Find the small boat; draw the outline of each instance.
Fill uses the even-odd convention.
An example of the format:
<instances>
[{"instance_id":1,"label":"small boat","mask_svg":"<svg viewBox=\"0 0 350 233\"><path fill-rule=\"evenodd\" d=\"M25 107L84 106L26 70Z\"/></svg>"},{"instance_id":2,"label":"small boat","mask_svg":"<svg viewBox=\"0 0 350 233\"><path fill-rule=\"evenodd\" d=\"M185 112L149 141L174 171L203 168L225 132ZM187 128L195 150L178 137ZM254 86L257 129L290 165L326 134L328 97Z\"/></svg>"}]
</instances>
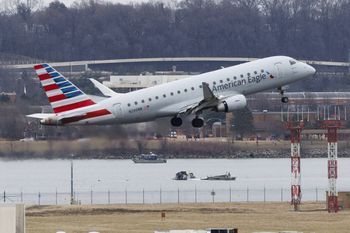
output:
<instances>
[{"instance_id":1,"label":"small boat","mask_svg":"<svg viewBox=\"0 0 350 233\"><path fill-rule=\"evenodd\" d=\"M196 179L196 178L192 172L180 171L181 172L177 172L175 176L174 180L185 180Z\"/></svg>"},{"instance_id":2,"label":"small boat","mask_svg":"<svg viewBox=\"0 0 350 233\"><path fill-rule=\"evenodd\" d=\"M161 159L158 155L151 152L148 154L142 154L138 156L134 156L134 158L132 159L134 163L166 163L167 161L166 159L162 158Z\"/></svg>"},{"instance_id":3,"label":"small boat","mask_svg":"<svg viewBox=\"0 0 350 233\"><path fill-rule=\"evenodd\" d=\"M200 179L203 180L235 180L236 178L237 177L232 177L230 173L231 172L227 172L223 175L211 176L207 176L207 177Z\"/></svg>"}]
</instances>

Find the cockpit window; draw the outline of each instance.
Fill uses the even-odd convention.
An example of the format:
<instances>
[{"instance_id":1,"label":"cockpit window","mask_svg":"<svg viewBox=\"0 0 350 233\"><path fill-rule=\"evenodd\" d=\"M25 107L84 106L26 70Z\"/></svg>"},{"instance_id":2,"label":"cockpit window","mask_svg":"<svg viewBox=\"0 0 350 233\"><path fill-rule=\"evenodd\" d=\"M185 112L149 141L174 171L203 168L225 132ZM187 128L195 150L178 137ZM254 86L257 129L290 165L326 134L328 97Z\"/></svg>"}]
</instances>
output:
<instances>
[{"instance_id":1,"label":"cockpit window","mask_svg":"<svg viewBox=\"0 0 350 233\"><path fill-rule=\"evenodd\" d=\"M296 64L296 61L294 60L289 60L290 65L292 65Z\"/></svg>"}]
</instances>

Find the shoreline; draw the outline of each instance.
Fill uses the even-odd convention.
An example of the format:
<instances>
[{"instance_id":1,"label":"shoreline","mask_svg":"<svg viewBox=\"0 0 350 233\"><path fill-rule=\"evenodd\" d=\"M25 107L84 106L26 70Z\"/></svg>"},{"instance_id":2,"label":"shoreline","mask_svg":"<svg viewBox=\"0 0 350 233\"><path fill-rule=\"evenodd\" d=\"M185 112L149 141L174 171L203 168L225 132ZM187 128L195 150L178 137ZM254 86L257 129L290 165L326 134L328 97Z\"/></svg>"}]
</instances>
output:
<instances>
[{"instance_id":1,"label":"shoreline","mask_svg":"<svg viewBox=\"0 0 350 233\"><path fill-rule=\"evenodd\" d=\"M290 141L258 141L239 141L229 142L222 139L212 140L199 140L195 141L177 140L170 139L166 140L113 140L97 138L96 139L51 141L32 141L28 142L12 141L0 141L0 159L15 160L38 159L71 159L73 153L75 159L130 159L141 153L147 153L151 151L167 159L200 159L209 158L213 159L218 158L224 159L251 158L290 158ZM301 145L301 152L302 158L323 158L327 157L327 141L303 141ZM342 141L338 143L338 157L342 158L346 157L350 157L350 141Z\"/></svg>"}]
</instances>

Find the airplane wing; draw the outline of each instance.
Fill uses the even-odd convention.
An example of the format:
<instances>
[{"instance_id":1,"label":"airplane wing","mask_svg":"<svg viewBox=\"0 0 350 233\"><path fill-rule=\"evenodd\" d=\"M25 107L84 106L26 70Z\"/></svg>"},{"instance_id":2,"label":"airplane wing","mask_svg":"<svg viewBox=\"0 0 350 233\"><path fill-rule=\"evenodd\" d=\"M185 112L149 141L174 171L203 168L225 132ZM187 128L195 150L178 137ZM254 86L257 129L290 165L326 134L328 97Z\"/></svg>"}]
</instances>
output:
<instances>
[{"instance_id":1,"label":"airplane wing","mask_svg":"<svg viewBox=\"0 0 350 233\"><path fill-rule=\"evenodd\" d=\"M178 114L181 115L187 115L196 113L206 109L212 108L218 105L220 98L219 98L213 94L214 93L210 90L209 85L208 83L202 82L203 92L203 96L204 98L200 101L198 103L186 106L182 109L180 110Z\"/></svg>"},{"instance_id":2,"label":"airplane wing","mask_svg":"<svg viewBox=\"0 0 350 233\"><path fill-rule=\"evenodd\" d=\"M120 94L115 92L106 86L96 80L92 78L90 78L90 80L94 85L97 88L101 91L103 95L111 97L118 95L120 95Z\"/></svg>"}]
</instances>

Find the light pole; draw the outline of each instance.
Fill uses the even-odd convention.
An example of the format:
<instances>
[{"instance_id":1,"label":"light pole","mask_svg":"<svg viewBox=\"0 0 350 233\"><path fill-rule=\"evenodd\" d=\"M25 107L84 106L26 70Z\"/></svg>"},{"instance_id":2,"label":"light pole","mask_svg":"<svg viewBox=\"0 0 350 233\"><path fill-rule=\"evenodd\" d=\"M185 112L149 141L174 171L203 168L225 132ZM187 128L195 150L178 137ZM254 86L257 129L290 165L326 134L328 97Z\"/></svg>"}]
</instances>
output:
<instances>
[{"instance_id":1,"label":"light pole","mask_svg":"<svg viewBox=\"0 0 350 233\"><path fill-rule=\"evenodd\" d=\"M73 174L74 174L73 165L73 160L74 154L72 154L71 157L72 157L71 160L71 183L70 181L71 185L70 198L70 204L73 205L74 203L74 188L73 177L74 179Z\"/></svg>"}]
</instances>

